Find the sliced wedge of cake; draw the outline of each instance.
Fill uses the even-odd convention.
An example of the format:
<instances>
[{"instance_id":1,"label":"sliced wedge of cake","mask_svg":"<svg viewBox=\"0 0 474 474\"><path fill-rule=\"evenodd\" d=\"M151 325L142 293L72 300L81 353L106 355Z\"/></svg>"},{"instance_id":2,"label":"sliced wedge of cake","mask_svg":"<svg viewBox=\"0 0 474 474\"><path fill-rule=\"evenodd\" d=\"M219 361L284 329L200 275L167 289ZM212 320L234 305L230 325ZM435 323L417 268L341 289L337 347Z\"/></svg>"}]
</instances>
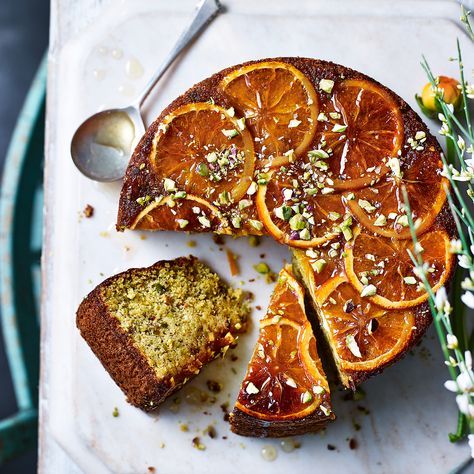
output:
<instances>
[{"instance_id":1,"label":"sliced wedge of cake","mask_svg":"<svg viewBox=\"0 0 474 474\"><path fill-rule=\"evenodd\" d=\"M333 359L341 381L348 388L354 388L369 377L378 373L399 359L418 342L431 321L431 313L422 293L410 257L410 252L414 253L413 242L409 240L389 241L356 226L350 242L341 238L315 249L303 250L293 249L293 265L295 273L306 288ZM418 243L423 250L424 258L431 265L427 277L435 292L441 283L451 276L453 259L449 252L449 234L440 218L430 231L418 237Z\"/></svg>"},{"instance_id":2,"label":"sliced wedge of cake","mask_svg":"<svg viewBox=\"0 0 474 474\"><path fill-rule=\"evenodd\" d=\"M107 279L93 290L82 302L77 312L77 325L83 337L114 380L122 389L130 403L145 410L154 409L189 379L199 373L203 366L218 355L223 354L236 339L236 334L245 330L249 308L242 290L229 288L217 275L194 257L183 257L170 261L160 261L147 268L131 269Z\"/></svg>"},{"instance_id":3,"label":"sliced wedge of cake","mask_svg":"<svg viewBox=\"0 0 474 474\"><path fill-rule=\"evenodd\" d=\"M265 317L260 322L260 334L230 420L232 431L240 435L258 437L279 437L303 434L320 430L331 420L336 419L331 408L329 387L317 351L316 342L311 325L305 313L303 287L295 280L291 268L287 267L281 271Z\"/></svg>"}]
</instances>

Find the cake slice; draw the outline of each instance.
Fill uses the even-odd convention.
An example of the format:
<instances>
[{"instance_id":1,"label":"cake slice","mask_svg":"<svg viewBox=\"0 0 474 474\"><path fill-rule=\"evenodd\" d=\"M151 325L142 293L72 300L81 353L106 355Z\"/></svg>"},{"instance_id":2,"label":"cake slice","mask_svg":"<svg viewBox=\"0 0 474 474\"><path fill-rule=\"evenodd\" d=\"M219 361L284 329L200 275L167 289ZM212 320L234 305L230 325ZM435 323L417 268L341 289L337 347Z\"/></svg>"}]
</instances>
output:
<instances>
[{"instance_id":1,"label":"cake slice","mask_svg":"<svg viewBox=\"0 0 474 474\"><path fill-rule=\"evenodd\" d=\"M329 387L317 351L316 342L311 325L305 313L303 288L295 279L290 268L286 267L281 271L265 317L260 322L260 334L233 411L230 416L231 429L235 434L257 437L280 437L296 435L317 431L325 427L327 423L335 418L331 408Z\"/></svg>"},{"instance_id":2,"label":"cake slice","mask_svg":"<svg viewBox=\"0 0 474 474\"><path fill-rule=\"evenodd\" d=\"M353 241L346 242L339 240L316 249L302 250L293 249L293 266L295 273L306 289L331 355L340 380L346 388L354 389L362 382L371 376L379 373L405 355L420 339L431 321L431 315L427 303L408 308L411 295L418 295L416 282L404 265L404 260L409 258L408 250L413 245L411 241L394 242L391 247L370 234L365 238L356 230ZM434 231L419 237L432 270L428 277L435 279L438 272L451 272L450 266L444 267L445 231ZM388 306L382 295L395 293L403 290L403 298L398 302L390 300L392 308L383 307L379 302ZM366 285L356 288L352 281L355 275L366 280ZM400 279L405 286L399 284Z\"/></svg>"},{"instance_id":3,"label":"cake slice","mask_svg":"<svg viewBox=\"0 0 474 474\"><path fill-rule=\"evenodd\" d=\"M233 289L223 283L217 275L194 257L183 257L170 261L160 261L147 268L131 269L107 279L93 290L82 302L77 312L77 325L83 337L114 380L123 391L131 404L147 411L154 409L188 380L197 374L204 365L220 354L224 354L228 347L236 341L236 334L245 330L249 309L244 293L238 289Z\"/></svg>"}]
</instances>

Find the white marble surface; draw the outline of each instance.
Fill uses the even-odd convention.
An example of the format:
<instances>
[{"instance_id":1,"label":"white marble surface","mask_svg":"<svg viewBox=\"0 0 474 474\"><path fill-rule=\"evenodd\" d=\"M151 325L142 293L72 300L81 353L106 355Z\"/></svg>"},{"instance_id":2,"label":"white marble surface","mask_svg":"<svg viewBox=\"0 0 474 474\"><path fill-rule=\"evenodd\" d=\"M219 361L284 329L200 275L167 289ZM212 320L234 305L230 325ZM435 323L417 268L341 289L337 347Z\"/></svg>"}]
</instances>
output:
<instances>
[{"instance_id":1,"label":"white marble surface","mask_svg":"<svg viewBox=\"0 0 474 474\"><path fill-rule=\"evenodd\" d=\"M123 105L141 87L173 43L187 20L195 0L177 2L129 0L76 2L56 0L53 5L49 84L46 189L46 214L42 350L40 472L139 473L154 465L159 474L178 473L291 472L412 473L445 473L468 455L467 446L452 446L447 439L447 431L454 429L456 412L453 397L441 387L447 375L433 331L429 332L420 348L377 378L365 384L367 398L359 403L371 411L364 416L352 402L341 402L341 392L333 394L338 421L329 427L325 436L301 436L302 448L288 454L279 449L277 460L268 464L259 453L267 443L278 447L279 442L245 439L230 434L218 404L234 399L257 333L255 327L240 342L237 362L216 361L191 383L202 387L210 377L224 381L225 388L214 406L206 407L209 416L185 407L175 414L167 402L158 415L147 415L126 404L123 396L77 333L74 318L76 307L86 293L107 276L129 267L148 265L161 258L170 258L190 252L187 235L160 233L146 236L131 232L117 234L113 228L120 184L96 184L79 175L69 158L69 144L73 131L86 116L104 107ZM455 53L455 37L460 36L466 58L474 58L472 45L468 45L458 21L459 9L453 1L327 1L227 0L228 12L218 18L162 81L145 110L148 122L171 100L195 82L228 65L255 58L291 55L328 59L361 70L392 88L414 106L413 94L427 81L419 64L423 52L436 72L456 76L456 65L447 59ZM256 276L252 267L261 252L275 270L279 269L288 251L270 240L257 249L249 247L245 238L227 243L241 256L242 276L230 278L227 263L210 236L198 236L194 252L236 285L244 279L244 287L256 293L256 304L265 308L272 288L261 280L249 284L248 279ZM207 451L192 449L191 439L214 421L219 437L215 441L204 437ZM133 57L143 65L144 75L132 80L125 73L125 62ZM78 214L89 202L96 210L93 220L79 219ZM359 448L350 451L347 438L356 437ZM189 424L190 432L179 431L180 422ZM113 407L118 406L120 417L112 417ZM353 418L363 427L355 432ZM337 446L336 452L327 450L328 443ZM255 322L263 312L254 311Z\"/></svg>"}]
</instances>

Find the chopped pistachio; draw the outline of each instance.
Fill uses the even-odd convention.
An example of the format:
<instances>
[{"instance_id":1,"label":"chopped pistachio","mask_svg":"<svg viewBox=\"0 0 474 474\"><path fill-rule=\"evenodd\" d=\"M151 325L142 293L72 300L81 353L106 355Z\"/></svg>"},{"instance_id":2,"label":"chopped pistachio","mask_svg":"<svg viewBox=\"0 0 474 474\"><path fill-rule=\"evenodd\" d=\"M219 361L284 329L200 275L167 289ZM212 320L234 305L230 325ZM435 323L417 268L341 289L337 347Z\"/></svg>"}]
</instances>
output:
<instances>
[{"instance_id":1,"label":"chopped pistachio","mask_svg":"<svg viewBox=\"0 0 474 474\"><path fill-rule=\"evenodd\" d=\"M361 358L362 356L361 352L356 340L355 339L354 335L350 334L351 335L346 336L346 346L355 357Z\"/></svg>"},{"instance_id":2,"label":"chopped pistachio","mask_svg":"<svg viewBox=\"0 0 474 474\"><path fill-rule=\"evenodd\" d=\"M334 81L329 79L321 79L319 83L319 88L325 92L329 94L331 93L334 86Z\"/></svg>"},{"instance_id":3,"label":"chopped pistachio","mask_svg":"<svg viewBox=\"0 0 474 474\"><path fill-rule=\"evenodd\" d=\"M347 128L347 125L338 124L334 124L333 128L332 129L333 132L340 133L344 132Z\"/></svg>"},{"instance_id":4,"label":"chopped pistachio","mask_svg":"<svg viewBox=\"0 0 474 474\"><path fill-rule=\"evenodd\" d=\"M301 123L301 121L296 119L293 119L289 121L288 128L294 128L298 127Z\"/></svg>"},{"instance_id":5,"label":"chopped pistachio","mask_svg":"<svg viewBox=\"0 0 474 474\"><path fill-rule=\"evenodd\" d=\"M200 176L207 177L209 176L209 170L208 166L204 163L199 163L196 169L197 172Z\"/></svg>"},{"instance_id":6,"label":"chopped pistachio","mask_svg":"<svg viewBox=\"0 0 474 474\"><path fill-rule=\"evenodd\" d=\"M329 158L329 154L325 151L322 149L313 149L315 150L310 150L308 153L308 157L312 158L325 159Z\"/></svg>"},{"instance_id":7,"label":"chopped pistachio","mask_svg":"<svg viewBox=\"0 0 474 474\"><path fill-rule=\"evenodd\" d=\"M331 211L330 213L329 211L328 218L333 221L339 220L338 219L342 216L337 212L335 212Z\"/></svg>"},{"instance_id":8,"label":"chopped pistachio","mask_svg":"<svg viewBox=\"0 0 474 474\"><path fill-rule=\"evenodd\" d=\"M220 193L218 197L219 201L222 205L225 205L230 203L230 199L231 197L229 192L228 191L224 191Z\"/></svg>"},{"instance_id":9,"label":"chopped pistachio","mask_svg":"<svg viewBox=\"0 0 474 474\"><path fill-rule=\"evenodd\" d=\"M380 227L382 227L386 225L387 221L386 217L382 214L379 214L379 215L374 222L374 225Z\"/></svg>"},{"instance_id":10,"label":"chopped pistachio","mask_svg":"<svg viewBox=\"0 0 474 474\"><path fill-rule=\"evenodd\" d=\"M355 198L355 194L352 192L351 192L347 194L346 197L347 200L354 200Z\"/></svg>"},{"instance_id":11,"label":"chopped pistachio","mask_svg":"<svg viewBox=\"0 0 474 474\"><path fill-rule=\"evenodd\" d=\"M287 221L291 218L292 213L292 209L288 206L282 205L282 206L275 208L274 211L275 215L280 219Z\"/></svg>"},{"instance_id":12,"label":"chopped pistachio","mask_svg":"<svg viewBox=\"0 0 474 474\"><path fill-rule=\"evenodd\" d=\"M187 194L186 191L178 191L173 195L173 199L178 200L178 199L182 199L186 198Z\"/></svg>"},{"instance_id":13,"label":"chopped pistachio","mask_svg":"<svg viewBox=\"0 0 474 474\"><path fill-rule=\"evenodd\" d=\"M254 268L258 273L263 274L268 274L270 271L270 269L268 265L264 262L261 262L254 266Z\"/></svg>"},{"instance_id":14,"label":"chopped pistachio","mask_svg":"<svg viewBox=\"0 0 474 474\"><path fill-rule=\"evenodd\" d=\"M234 117L235 113L235 111L234 107L231 107L227 109L227 113L230 117Z\"/></svg>"},{"instance_id":15,"label":"chopped pistachio","mask_svg":"<svg viewBox=\"0 0 474 474\"><path fill-rule=\"evenodd\" d=\"M114 407L112 414L113 417L118 417L119 415L119 411L117 407Z\"/></svg>"},{"instance_id":16,"label":"chopped pistachio","mask_svg":"<svg viewBox=\"0 0 474 474\"><path fill-rule=\"evenodd\" d=\"M247 385L245 390L247 394L252 395L250 394L255 394L259 393L259 389L251 382L250 381Z\"/></svg>"},{"instance_id":17,"label":"chopped pistachio","mask_svg":"<svg viewBox=\"0 0 474 474\"><path fill-rule=\"evenodd\" d=\"M285 381L288 386L295 388L297 388L297 385L295 381L290 377L286 377L286 381Z\"/></svg>"},{"instance_id":18,"label":"chopped pistachio","mask_svg":"<svg viewBox=\"0 0 474 474\"><path fill-rule=\"evenodd\" d=\"M294 162L296 159L296 155L293 149L290 149L284 153L284 156L287 156L289 159L290 163Z\"/></svg>"},{"instance_id":19,"label":"chopped pistachio","mask_svg":"<svg viewBox=\"0 0 474 474\"><path fill-rule=\"evenodd\" d=\"M145 195L147 196L137 198L136 202L141 205L143 206L144 205L151 200L151 197L149 195Z\"/></svg>"},{"instance_id":20,"label":"chopped pistachio","mask_svg":"<svg viewBox=\"0 0 474 474\"><path fill-rule=\"evenodd\" d=\"M202 216L198 216L198 220L203 227L211 228L211 223L209 219L205 216L201 215Z\"/></svg>"},{"instance_id":21,"label":"chopped pistachio","mask_svg":"<svg viewBox=\"0 0 474 474\"><path fill-rule=\"evenodd\" d=\"M237 125L239 129L239 130L243 131L246 128L245 123L245 118L244 117L237 119Z\"/></svg>"},{"instance_id":22,"label":"chopped pistachio","mask_svg":"<svg viewBox=\"0 0 474 474\"><path fill-rule=\"evenodd\" d=\"M240 133L235 129L225 129L221 131L224 135L225 136L230 139L235 137Z\"/></svg>"},{"instance_id":23,"label":"chopped pistachio","mask_svg":"<svg viewBox=\"0 0 474 474\"><path fill-rule=\"evenodd\" d=\"M320 112L317 118L317 121L324 122L324 121L328 121L328 117L325 115L327 114L325 114L321 112L321 114Z\"/></svg>"},{"instance_id":24,"label":"chopped pistachio","mask_svg":"<svg viewBox=\"0 0 474 474\"><path fill-rule=\"evenodd\" d=\"M247 190L247 195L252 195L256 193L258 187L256 182L252 181L248 189Z\"/></svg>"},{"instance_id":25,"label":"chopped pistachio","mask_svg":"<svg viewBox=\"0 0 474 474\"><path fill-rule=\"evenodd\" d=\"M305 391L302 396L302 402L304 403L308 403L312 401L313 400L313 396L312 396L311 392L307 391Z\"/></svg>"},{"instance_id":26,"label":"chopped pistachio","mask_svg":"<svg viewBox=\"0 0 474 474\"><path fill-rule=\"evenodd\" d=\"M417 281L413 276L408 276L403 278L405 283L409 285L414 285L418 282Z\"/></svg>"},{"instance_id":27,"label":"chopped pistachio","mask_svg":"<svg viewBox=\"0 0 474 474\"><path fill-rule=\"evenodd\" d=\"M326 405L321 405L320 407L323 412L326 415L324 416L329 416L331 412L331 409L325 406Z\"/></svg>"},{"instance_id":28,"label":"chopped pistachio","mask_svg":"<svg viewBox=\"0 0 474 474\"><path fill-rule=\"evenodd\" d=\"M358 202L359 206L367 212L370 213L374 212L376 209L370 202L364 199L359 199Z\"/></svg>"},{"instance_id":29,"label":"chopped pistachio","mask_svg":"<svg viewBox=\"0 0 474 474\"><path fill-rule=\"evenodd\" d=\"M373 296L376 294L377 290L374 284L369 284L365 286L364 287L360 293L361 297L368 297Z\"/></svg>"},{"instance_id":30,"label":"chopped pistachio","mask_svg":"<svg viewBox=\"0 0 474 474\"><path fill-rule=\"evenodd\" d=\"M409 226L408 217L407 215L402 215L397 218L396 223L404 227L408 227Z\"/></svg>"},{"instance_id":31,"label":"chopped pistachio","mask_svg":"<svg viewBox=\"0 0 474 474\"><path fill-rule=\"evenodd\" d=\"M176 189L176 185L174 181L168 178L165 178L163 182L164 188L165 190L169 192L177 190Z\"/></svg>"},{"instance_id":32,"label":"chopped pistachio","mask_svg":"<svg viewBox=\"0 0 474 474\"><path fill-rule=\"evenodd\" d=\"M239 201L239 209L242 210L252 205L252 201L247 199L243 199Z\"/></svg>"},{"instance_id":33,"label":"chopped pistachio","mask_svg":"<svg viewBox=\"0 0 474 474\"><path fill-rule=\"evenodd\" d=\"M189 221L185 219L177 219L177 222L180 228L182 229L186 227L189 223Z\"/></svg>"},{"instance_id":34,"label":"chopped pistachio","mask_svg":"<svg viewBox=\"0 0 474 474\"><path fill-rule=\"evenodd\" d=\"M391 170L393 175L398 178L402 178L402 174L400 166L400 161L397 157L392 157L388 159L387 164Z\"/></svg>"},{"instance_id":35,"label":"chopped pistachio","mask_svg":"<svg viewBox=\"0 0 474 474\"><path fill-rule=\"evenodd\" d=\"M321 386L319 385L315 385L313 388L313 392L318 395L324 394L326 390Z\"/></svg>"},{"instance_id":36,"label":"chopped pistachio","mask_svg":"<svg viewBox=\"0 0 474 474\"><path fill-rule=\"evenodd\" d=\"M259 220L249 219L248 221L251 227L253 227L255 230L260 231L263 229L263 224Z\"/></svg>"},{"instance_id":37,"label":"chopped pistachio","mask_svg":"<svg viewBox=\"0 0 474 474\"><path fill-rule=\"evenodd\" d=\"M305 220L301 214L296 214L290 218L289 222L291 230L295 230L296 231L304 229L306 225Z\"/></svg>"},{"instance_id":38,"label":"chopped pistachio","mask_svg":"<svg viewBox=\"0 0 474 474\"><path fill-rule=\"evenodd\" d=\"M234 216L231 218L231 222L234 228L240 228L241 226L241 221L242 221L241 217L237 215L238 216Z\"/></svg>"},{"instance_id":39,"label":"chopped pistachio","mask_svg":"<svg viewBox=\"0 0 474 474\"><path fill-rule=\"evenodd\" d=\"M299 238L302 240L310 240L311 236L311 235L308 229L306 227L299 232Z\"/></svg>"}]
</instances>

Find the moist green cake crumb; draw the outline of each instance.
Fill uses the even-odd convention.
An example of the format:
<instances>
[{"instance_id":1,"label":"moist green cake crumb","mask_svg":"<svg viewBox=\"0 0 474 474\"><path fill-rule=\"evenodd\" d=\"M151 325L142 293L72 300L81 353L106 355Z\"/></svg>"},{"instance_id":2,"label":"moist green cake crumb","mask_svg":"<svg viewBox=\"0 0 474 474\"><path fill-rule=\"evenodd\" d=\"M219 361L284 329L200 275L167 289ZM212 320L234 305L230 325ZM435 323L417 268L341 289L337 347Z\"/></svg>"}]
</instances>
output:
<instances>
[{"instance_id":1,"label":"moist green cake crumb","mask_svg":"<svg viewBox=\"0 0 474 474\"><path fill-rule=\"evenodd\" d=\"M171 377L178 375L191 359L209 348L217 337L223 337L229 332L234 333L243 327L249 312L249 307L242 289L232 289L222 282L218 276L202 263L190 260L188 264L176 265L172 262L164 262L160 266L152 267L146 272L129 272L115 280L113 285L102 288L102 295L110 312L118 321L121 327L131 338L134 344L147 359L158 378Z\"/></svg>"}]
</instances>

